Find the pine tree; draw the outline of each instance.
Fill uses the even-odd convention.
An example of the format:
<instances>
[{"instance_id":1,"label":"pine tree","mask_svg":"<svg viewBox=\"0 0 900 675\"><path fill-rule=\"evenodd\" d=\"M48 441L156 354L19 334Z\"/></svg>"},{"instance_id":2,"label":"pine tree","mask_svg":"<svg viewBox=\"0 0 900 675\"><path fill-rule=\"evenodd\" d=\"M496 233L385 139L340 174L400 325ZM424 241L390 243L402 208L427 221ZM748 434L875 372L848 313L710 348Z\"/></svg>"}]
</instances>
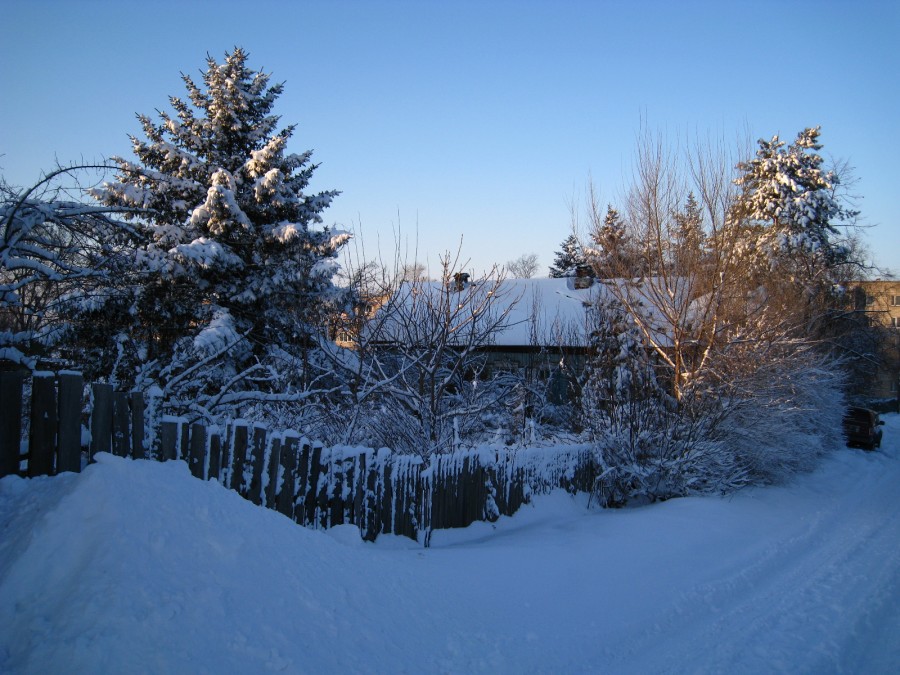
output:
<instances>
[{"instance_id":1,"label":"pine tree","mask_svg":"<svg viewBox=\"0 0 900 675\"><path fill-rule=\"evenodd\" d=\"M675 273L680 275L698 272L702 259L705 240L705 234L703 230L703 218L701 209L693 193L689 193L684 208L673 215L674 223L672 249L673 264Z\"/></svg>"},{"instance_id":2,"label":"pine tree","mask_svg":"<svg viewBox=\"0 0 900 675\"><path fill-rule=\"evenodd\" d=\"M561 250L556 253L554 263L549 269L549 276L552 278L559 278L575 276L577 267L586 263L586 258L577 237L571 233L561 244Z\"/></svg>"},{"instance_id":3,"label":"pine tree","mask_svg":"<svg viewBox=\"0 0 900 675\"><path fill-rule=\"evenodd\" d=\"M844 207L834 194L840 180L836 173L823 169L823 158L816 152L823 147L818 141L821 127L805 128L789 147L776 135L769 141L760 138L755 159L737 165L742 174L734 183L742 189L735 210L735 216L761 232L756 246L771 257L787 260L793 257L813 266L832 267L842 262L847 253L845 248L835 243L834 236L839 233L834 221L840 218L854 218L857 213Z\"/></svg>"},{"instance_id":4,"label":"pine tree","mask_svg":"<svg viewBox=\"0 0 900 675\"><path fill-rule=\"evenodd\" d=\"M337 269L336 253L350 235L321 227L322 212L339 192L306 193L316 165L311 162L311 153L287 154L286 147L296 126L278 129L279 117L271 113L284 85L269 85L269 74L247 68L248 53L238 47L219 64L209 56L201 87L190 76L182 75L188 98L170 97L175 116L160 111L160 124L138 115L146 140L130 137L137 162L113 157L119 168L117 180L93 191L92 196L103 204L141 208L146 214L137 223L147 240L136 261L148 280L124 303L128 324L118 342L131 344L135 360L162 363L160 377L177 377L175 363L217 358L225 363L221 381L240 379L242 370L271 359L262 379L271 379L273 355L297 355L312 343L319 332L327 305L339 295L331 280ZM254 377L262 375L257 365Z\"/></svg>"},{"instance_id":5,"label":"pine tree","mask_svg":"<svg viewBox=\"0 0 900 675\"><path fill-rule=\"evenodd\" d=\"M606 213L602 223L592 234L592 239L597 248L590 256L592 266L600 278L611 278L619 276L632 274L633 256L628 252L631 244L628 240L625 228L619 213L612 205L608 205Z\"/></svg>"}]
</instances>

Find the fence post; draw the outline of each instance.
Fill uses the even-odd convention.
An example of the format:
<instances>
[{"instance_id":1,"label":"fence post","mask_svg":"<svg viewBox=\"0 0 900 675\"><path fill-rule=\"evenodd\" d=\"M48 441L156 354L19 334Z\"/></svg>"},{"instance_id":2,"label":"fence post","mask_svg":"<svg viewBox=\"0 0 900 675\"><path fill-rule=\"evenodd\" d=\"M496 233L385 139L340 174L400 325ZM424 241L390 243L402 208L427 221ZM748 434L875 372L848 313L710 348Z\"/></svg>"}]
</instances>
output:
<instances>
[{"instance_id":1,"label":"fence post","mask_svg":"<svg viewBox=\"0 0 900 675\"><path fill-rule=\"evenodd\" d=\"M112 402L113 388L111 384L96 383L92 384L93 404L91 416L91 436L89 460L93 462L93 457L100 452L111 452L112 434Z\"/></svg>"},{"instance_id":2,"label":"fence post","mask_svg":"<svg viewBox=\"0 0 900 675\"><path fill-rule=\"evenodd\" d=\"M295 495L297 487L297 454L299 438L294 432L284 432L279 460L282 474L281 486L277 486L276 505L277 510L284 515L292 518L294 513Z\"/></svg>"},{"instance_id":3,"label":"fence post","mask_svg":"<svg viewBox=\"0 0 900 675\"><path fill-rule=\"evenodd\" d=\"M379 533L381 523L377 511L377 499L376 494L378 474L377 468L378 462L375 453L370 456L364 455L360 473L361 481L364 480L365 494L363 498L363 515L361 521L362 538L367 541L375 541ZM368 461L370 457L372 461Z\"/></svg>"},{"instance_id":4,"label":"fence post","mask_svg":"<svg viewBox=\"0 0 900 675\"><path fill-rule=\"evenodd\" d=\"M210 435L209 442L209 454L207 479L215 479L218 483L220 480L220 473L222 465L222 448L221 435L218 427L213 427L208 430Z\"/></svg>"},{"instance_id":5,"label":"fence post","mask_svg":"<svg viewBox=\"0 0 900 675\"><path fill-rule=\"evenodd\" d=\"M240 493L253 503L259 506L262 502L262 483L266 445L266 438L267 432L265 426L257 424L253 426L253 431L250 460L250 465L252 473L246 490Z\"/></svg>"},{"instance_id":6,"label":"fence post","mask_svg":"<svg viewBox=\"0 0 900 675\"><path fill-rule=\"evenodd\" d=\"M246 461L246 455L248 443L248 429L246 421L242 420L235 420L233 424L232 441L232 459L229 480L231 489L241 493L243 488L243 481L244 465Z\"/></svg>"},{"instance_id":7,"label":"fence post","mask_svg":"<svg viewBox=\"0 0 900 675\"><path fill-rule=\"evenodd\" d=\"M131 453L129 448L131 439L129 426L130 418L130 412L128 406L128 396L126 392L116 390L113 394L113 415L112 444L113 454L120 457L128 457Z\"/></svg>"},{"instance_id":8,"label":"fence post","mask_svg":"<svg viewBox=\"0 0 900 675\"><path fill-rule=\"evenodd\" d=\"M313 445L309 458L309 466L307 488L305 499L306 520L304 524L317 526L316 516L318 484L321 471L321 462L322 448L321 444L317 443Z\"/></svg>"},{"instance_id":9,"label":"fence post","mask_svg":"<svg viewBox=\"0 0 900 675\"><path fill-rule=\"evenodd\" d=\"M57 405L54 373L49 372L34 372L32 383L32 397L29 451L27 474L30 477L46 475L52 475L54 471L54 457L56 449L57 415Z\"/></svg>"},{"instance_id":10,"label":"fence post","mask_svg":"<svg viewBox=\"0 0 900 675\"><path fill-rule=\"evenodd\" d=\"M190 445L188 459L189 468L193 476L201 479L205 479L204 473L207 441L207 437L206 428L200 423L195 423L191 425L190 438Z\"/></svg>"},{"instance_id":11,"label":"fence post","mask_svg":"<svg viewBox=\"0 0 900 675\"><path fill-rule=\"evenodd\" d=\"M395 458L392 456L381 464L383 471L380 513L381 518L380 533L389 534L394 532L393 522L394 508L394 493L392 475Z\"/></svg>"},{"instance_id":12,"label":"fence post","mask_svg":"<svg viewBox=\"0 0 900 675\"><path fill-rule=\"evenodd\" d=\"M22 406L24 371L0 371L0 477L19 473L22 418Z\"/></svg>"},{"instance_id":13,"label":"fence post","mask_svg":"<svg viewBox=\"0 0 900 675\"><path fill-rule=\"evenodd\" d=\"M332 470L330 478L331 492L327 507L330 512L329 527L344 524L343 501L343 485L344 481L343 468L343 456L333 449L331 462ZM340 452L344 452L343 447Z\"/></svg>"},{"instance_id":14,"label":"fence post","mask_svg":"<svg viewBox=\"0 0 900 675\"><path fill-rule=\"evenodd\" d=\"M131 443L132 457L135 459L143 459L145 456L144 439L144 421L145 405L142 392L133 390L130 395L131 427Z\"/></svg>"},{"instance_id":15,"label":"fence post","mask_svg":"<svg viewBox=\"0 0 900 675\"><path fill-rule=\"evenodd\" d=\"M276 505L276 494L280 463L280 457L282 450L282 435L273 433L270 438L267 456L267 481L263 490L265 498L264 503L267 508L275 509Z\"/></svg>"},{"instance_id":16,"label":"fence post","mask_svg":"<svg viewBox=\"0 0 900 675\"><path fill-rule=\"evenodd\" d=\"M295 519L299 524L304 525L310 522L308 515L308 497L311 469L311 447L309 441L304 438L302 442L298 460L297 489L294 504L294 509Z\"/></svg>"},{"instance_id":17,"label":"fence post","mask_svg":"<svg viewBox=\"0 0 900 675\"><path fill-rule=\"evenodd\" d=\"M161 461L175 460L175 449L177 433L177 424L170 419L163 419L160 424L160 435L159 448Z\"/></svg>"},{"instance_id":18,"label":"fence post","mask_svg":"<svg viewBox=\"0 0 900 675\"><path fill-rule=\"evenodd\" d=\"M318 517L319 521L316 525L317 528L328 529L329 505L329 486L332 477L329 472L333 471L332 454L330 450L326 453L325 449L320 447L320 460L319 464L320 474L316 482L322 484L315 497L315 505L318 510ZM322 462L323 455L327 460Z\"/></svg>"},{"instance_id":19,"label":"fence post","mask_svg":"<svg viewBox=\"0 0 900 675\"><path fill-rule=\"evenodd\" d=\"M58 393L59 397L58 412L58 440L57 473L66 472L81 472L81 422L83 378L80 373L64 371L59 373L58 380Z\"/></svg>"}]
</instances>

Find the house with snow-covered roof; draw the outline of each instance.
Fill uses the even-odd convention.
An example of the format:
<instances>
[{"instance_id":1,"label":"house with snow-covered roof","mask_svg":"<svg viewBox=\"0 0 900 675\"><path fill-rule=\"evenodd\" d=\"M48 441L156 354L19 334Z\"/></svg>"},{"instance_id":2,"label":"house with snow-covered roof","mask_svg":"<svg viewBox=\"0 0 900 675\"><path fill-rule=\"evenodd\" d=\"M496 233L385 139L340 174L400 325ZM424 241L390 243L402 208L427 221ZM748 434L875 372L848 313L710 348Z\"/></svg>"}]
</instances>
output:
<instances>
[{"instance_id":1,"label":"house with snow-covered roof","mask_svg":"<svg viewBox=\"0 0 900 675\"><path fill-rule=\"evenodd\" d=\"M506 372L519 374L529 381L546 381L552 398L560 402L571 398L573 383L584 370L590 346L593 318L591 314L598 300L610 293L606 282L600 282L587 275L565 278L514 279L471 281L467 274L459 274L445 282L415 282L402 284L371 322L369 329L377 332L375 341L385 347L403 348L437 339L445 341L447 347L456 351L467 350L481 359L480 377L489 377Z\"/></svg>"}]
</instances>

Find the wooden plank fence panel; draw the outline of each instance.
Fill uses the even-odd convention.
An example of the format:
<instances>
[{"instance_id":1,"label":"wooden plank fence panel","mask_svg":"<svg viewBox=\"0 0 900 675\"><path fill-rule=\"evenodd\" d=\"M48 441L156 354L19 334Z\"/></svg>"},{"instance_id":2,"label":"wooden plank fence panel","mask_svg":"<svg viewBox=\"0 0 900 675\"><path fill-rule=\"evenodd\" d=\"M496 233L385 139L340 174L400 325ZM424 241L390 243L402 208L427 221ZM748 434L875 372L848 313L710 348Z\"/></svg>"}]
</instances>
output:
<instances>
[{"instance_id":1,"label":"wooden plank fence panel","mask_svg":"<svg viewBox=\"0 0 900 675\"><path fill-rule=\"evenodd\" d=\"M112 403L113 389L112 385L103 383L94 383L92 387L93 399L91 418L91 439L89 456L91 461L98 452L112 452Z\"/></svg>"},{"instance_id":2,"label":"wooden plank fence panel","mask_svg":"<svg viewBox=\"0 0 900 675\"><path fill-rule=\"evenodd\" d=\"M120 457L126 457L131 454L130 413L128 402L128 393L121 391L115 391L113 394L113 414L112 437L112 446L113 454Z\"/></svg>"},{"instance_id":3,"label":"wooden plank fence panel","mask_svg":"<svg viewBox=\"0 0 900 675\"><path fill-rule=\"evenodd\" d=\"M222 452L223 448L221 434L218 428L215 427L209 430L209 449L207 465L207 478L219 482L221 479L220 475L222 464Z\"/></svg>"},{"instance_id":4,"label":"wooden plank fence panel","mask_svg":"<svg viewBox=\"0 0 900 675\"><path fill-rule=\"evenodd\" d=\"M380 482L381 488L380 500L381 532L386 534L394 532L393 522L394 500L394 494L392 477L394 465L393 461L389 460L382 463L383 469Z\"/></svg>"},{"instance_id":5,"label":"wooden plank fence panel","mask_svg":"<svg viewBox=\"0 0 900 675\"><path fill-rule=\"evenodd\" d=\"M332 456L330 476L330 499L327 507L329 511L329 526L331 527L344 524L343 501L343 490L344 476L343 457L338 454Z\"/></svg>"},{"instance_id":6,"label":"wooden plank fence panel","mask_svg":"<svg viewBox=\"0 0 900 675\"><path fill-rule=\"evenodd\" d=\"M329 484L331 480L331 451L325 448L320 448L320 471L316 485L315 505L318 517L317 527L324 529L328 528L329 506Z\"/></svg>"},{"instance_id":7,"label":"wooden plank fence panel","mask_svg":"<svg viewBox=\"0 0 900 675\"><path fill-rule=\"evenodd\" d=\"M247 452L249 436L249 430L246 422L240 420L234 422L232 433L232 453L229 480L231 489L245 495L243 486L244 482L244 467L247 460Z\"/></svg>"},{"instance_id":8,"label":"wooden plank fence panel","mask_svg":"<svg viewBox=\"0 0 900 675\"><path fill-rule=\"evenodd\" d=\"M55 465L57 421L57 400L54 374L46 372L34 372L32 382L32 399L30 423L29 450L27 474L30 477L54 474Z\"/></svg>"},{"instance_id":9,"label":"wooden plank fence panel","mask_svg":"<svg viewBox=\"0 0 900 675\"><path fill-rule=\"evenodd\" d=\"M22 425L24 371L0 371L0 477L17 474L20 469L20 452Z\"/></svg>"},{"instance_id":10,"label":"wooden plank fence panel","mask_svg":"<svg viewBox=\"0 0 900 675\"><path fill-rule=\"evenodd\" d=\"M365 494L363 498L363 509L364 513L363 526L363 539L367 541L375 541L379 532L380 526L380 518L378 517L377 506L378 502L376 493L377 487L378 475L377 461L373 453L372 461L366 461L367 465L365 471Z\"/></svg>"},{"instance_id":11,"label":"wooden plank fence panel","mask_svg":"<svg viewBox=\"0 0 900 675\"><path fill-rule=\"evenodd\" d=\"M265 498L264 503L267 508L275 508L276 504L276 493L280 462L280 458L282 447L282 437L278 434L272 434L270 438L266 461L266 470L267 478L264 491Z\"/></svg>"},{"instance_id":12,"label":"wooden plank fence panel","mask_svg":"<svg viewBox=\"0 0 900 675\"><path fill-rule=\"evenodd\" d=\"M360 529L361 536L365 539L365 520L364 499L366 486L366 482L367 451L362 451L355 459L354 502L354 522Z\"/></svg>"},{"instance_id":13,"label":"wooden plank fence panel","mask_svg":"<svg viewBox=\"0 0 900 675\"><path fill-rule=\"evenodd\" d=\"M344 508L345 523L353 524L357 524L356 515L356 492L357 488L356 475L356 470L358 462L358 454L345 457L344 464L345 487L342 497Z\"/></svg>"},{"instance_id":14,"label":"wooden plank fence panel","mask_svg":"<svg viewBox=\"0 0 900 675\"><path fill-rule=\"evenodd\" d=\"M67 372L61 372L58 377L58 392L59 396L58 413L58 435L57 472L81 472L81 423L83 380L81 373Z\"/></svg>"},{"instance_id":15,"label":"wooden plank fence panel","mask_svg":"<svg viewBox=\"0 0 900 675\"><path fill-rule=\"evenodd\" d=\"M322 468L320 462L322 452L322 448L321 444L314 444L309 455L309 465L307 487L305 495L305 525L317 525L317 505L318 483Z\"/></svg>"},{"instance_id":16,"label":"wooden plank fence panel","mask_svg":"<svg viewBox=\"0 0 900 675\"><path fill-rule=\"evenodd\" d=\"M246 491L245 496L256 505L262 505L262 490L263 472L265 461L267 430L263 425L254 425L251 442L249 463L245 468L245 472L249 470L249 481L245 480Z\"/></svg>"},{"instance_id":17,"label":"wooden plank fence panel","mask_svg":"<svg viewBox=\"0 0 900 675\"><path fill-rule=\"evenodd\" d=\"M428 546L432 530L467 526L476 521L494 521L501 515L512 515L535 493L543 493L560 487L577 491L590 490L597 470L591 450L581 446L554 453L499 450L474 450L432 456L427 464L417 457L394 455L388 450L353 450L345 447L325 448L290 431L268 434L264 426L238 421L221 429L188 423L183 418L165 417L159 423L159 460L185 458L193 476L216 479L255 503L275 509L308 527L325 528L347 523L356 525L364 539L373 540L381 533L394 533L417 540L421 531ZM24 471L29 475L81 469L81 394L84 382L78 373L40 374L34 378L29 454L20 458L24 374L14 371L0 372L0 471L20 473L23 459L29 460ZM109 384L93 385L91 457L100 450L138 457L145 455L144 400L140 392L114 392Z\"/></svg>"},{"instance_id":18,"label":"wooden plank fence panel","mask_svg":"<svg viewBox=\"0 0 900 675\"><path fill-rule=\"evenodd\" d=\"M206 467L207 447L207 430L205 426L199 423L193 423L190 429L190 437L188 459L188 463L191 474L196 477L205 480L204 472Z\"/></svg>"},{"instance_id":19,"label":"wooden plank fence panel","mask_svg":"<svg viewBox=\"0 0 900 675\"><path fill-rule=\"evenodd\" d=\"M281 514L293 519L297 488L297 456L299 448L299 437L291 432L285 432L282 439L278 465L281 467L281 483L277 490L275 507Z\"/></svg>"},{"instance_id":20,"label":"wooden plank fence panel","mask_svg":"<svg viewBox=\"0 0 900 675\"><path fill-rule=\"evenodd\" d=\"M144 425L145 409L145 405L142 392L138 391L132 391L129 396L129 404L131 415L131 454L134 459L143 459L146 454L144 445L145 433Z\"/></svg>"},{"instance_id":21,"label":"wooden plank fence panel","mask_svg":"<svg viewBox=\"0 0 900 675\"><path fill-rule=\"evenodd\" d=\"M176 447L178 443L178 439L179 425L175 418L164 418L160 424L160 431L159 435L160 441L160 450L159 455L160 461L170 461L177 459L177 452Z\"/></svg>"},{"instance_id":22,"label":"wooden plank fence panel","mask_svg":"<svg viewBox=\"0 0 900 675\"><path fill-rule=\"evenodd\" d=\"M309 505L309 499L311 476L312 448L308 440L304 439L302 443L298 459L298 479L297 496L295 499L295 520L302 525L306 525L310 523L308 503Z\"/></svg>"}]
</instances>

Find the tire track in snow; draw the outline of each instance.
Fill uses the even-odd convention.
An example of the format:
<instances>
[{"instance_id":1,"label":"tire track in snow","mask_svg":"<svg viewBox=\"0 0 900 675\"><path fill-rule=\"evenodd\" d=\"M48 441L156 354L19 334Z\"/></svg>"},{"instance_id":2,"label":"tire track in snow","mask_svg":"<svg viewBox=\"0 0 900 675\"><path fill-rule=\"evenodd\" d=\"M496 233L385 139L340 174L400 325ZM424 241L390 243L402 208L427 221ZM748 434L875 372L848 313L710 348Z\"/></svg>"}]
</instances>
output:
<instances>
[{"instance_id":1,"label":"tire track in snow","mask_svg":"<svg viewBox=\"0 0 900 675\"><path fill-rule=\"evenodd\" d=\"M821 507L805 515L790 535L761 551L750 547L745 565L739 570L723 570L723 577L692 589L670 608L661 608L661 620L611 654L612 662L631 670L741 672L859 672L862 663L869 672L891 672L900 669L900 646L895 628L900 624L900 516L895 500L900 477L896 439L883 454L868 457L871 464L858 485L853 471L847 476L846 491L835 496L821 495ZM830 470L846 469L846 455L837 455Z\"/></svg>"}]
</instances>

